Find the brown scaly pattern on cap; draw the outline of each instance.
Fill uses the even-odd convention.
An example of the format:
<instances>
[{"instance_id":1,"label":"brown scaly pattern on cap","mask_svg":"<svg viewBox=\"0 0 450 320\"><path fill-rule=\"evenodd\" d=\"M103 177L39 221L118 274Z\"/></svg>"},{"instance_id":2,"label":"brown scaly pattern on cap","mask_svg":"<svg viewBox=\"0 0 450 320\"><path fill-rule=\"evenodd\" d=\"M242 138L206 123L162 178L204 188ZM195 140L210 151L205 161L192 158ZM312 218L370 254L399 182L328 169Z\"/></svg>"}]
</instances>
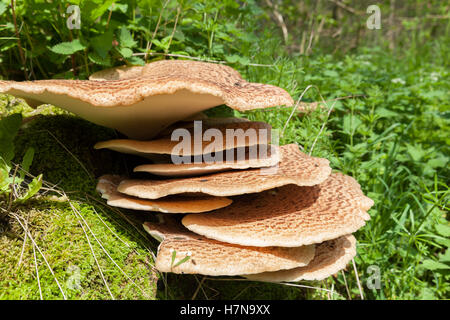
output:
<instances>
[{"instance_id":1,"label":"brown scaly pattern on cap","mask_svg":"<svg viewBox=\"0 0 450 320\"><path fill-rule=\"evenodd\" d=\"M264 248L248 247L223 243L197 235L187 230L170 217L164 216L165 223L161 224L146 222L143 227L153 236L163 242L159 245L155 266L159 271L190 274L200 274L214 276L228 276L257 273L294 268L291 266L305 266L313 259L315 252L315 245L293 248L268 247ZM173 267L187 256L191 257L185 262ZM176 252L176 258L172 265L173 250Z\"/></svg>"},{"instance_id":2,"label":"brown scaly pattern on cap","mask_svg":"<svg viewBox=\"0 0 450 320\"><path fill-rule=\"evenodd\" d=\"M296 144L291 144L280 147L281 160L277 167L273 167L262 169L251 169L243 171L232 171L212 174L199 177L171 179L165 180L124 180L118 187L118 191L133 196L150 199L155 199L173 194L188 193L202 193L217 196L231 196L258 192L290 184L295 184L301 186L310 186L318 184L322 182L328 177L331 172L328 159L311 157L301 152Z\"/></svg>"},{"instance_id":3,"label":"brown scaly pattern on cap","mask_svg":"<svg viewBox=\"0 0 450 320\"><path fill-rule=\"evenodd\" d=\"M351 235L347 235L339 238L327 241L320 244L316 245L316 251L314 259L306 266L292 269L273 272L267 272L259 274L244 276L251 280L271 282L292 282L304 280L322 280L335 274L346 267L348 263L356 254L356 239Z\"/></svg>"},{"instance_id":4,"label":"brown scaly pattern on cap","mask_svg":"<svg viewBox=\"0 0 450 320\"><path fill-rule=\"evenodd\" d=\"M334 173L327 180L319 185L311 187L301 187L294 185L290 185L256 194L233 198L233 204L225 208L214 211L207 215L191 214L185 216L182 222L188 229L198 234L220 241L250 246L275 246L294 247L318 243L352 233L364 226L369 217L362 206L367 202L374 202L362 194L359 186L353 178L339 173Z\"/></svg>"},{"instance_id":5,"label":"brown scaly pattern on cap","mask_svg":"<svg viewBox=\"0 0 450 320\"><path fill-rule=\"evenodd\" d=\"M140 77L123 80L96 81L84 80L44 80L20 82L10 81L0 81L0 93L8 93L18 96L22 93L40 94L46 92L61 95L66 95L86 102L99 107L108 107L132 105L150 96L165 94L172 94L179 90L186 89L194 93L211 95L222 99L223 103L234 109L241 111L284 105L291 106L294 102L291 96L284 90L275 86L257 83L250 83L244 80L237 71L230 67L218 64L183 60L164 60L151 63L145 66Z\"/></svg>"},{"instance_id":6,"label":"brown scaly pattern on cap","mask_svg":"<svg viewBox=\"0 0 450 320\"><path fill-rule=\"evenodd\" d=\"M172 140L170 136L145 141L129 139L117 139L99 142L94 145L94 149L110 149L118 152L136 155L146 157L151 154L171 154L187 156L198 155L206 153L218 152L235 148L259 145L267 145L271 140L271 126L265 122L248 121L232 122L215 125L209 125L207 121L202 121L201 128L199 135L200 141L196 141L193 124L189 123L182 125L175 129L184 129L189 132L190 144L190 150L183 150L183 155L176 147L184 140ZM223 138L221 143L214 141L207 141L203 139L205 132L210 129L214 129L218 130ZM237 134L227 139L227 130L231 130Z\"/></svg>"},{"instance_id":7,"label":"brown scaly pattern on cap","mask_svg":"<svg viewBox=\"0 0 450 320\"><path fill-rule=\"evenodd\" d=\"M144 68L143 66L129 66L125 65L119 67L111 68L99 71L92 74L88 79L94 81L117 80L124 80L136 78L140 77Z\"/></svg>"},{"instance_id":8,"label":"brown scaly pattern on cap","mask_svg":"<svg viewBox=\"0 0 450 320\"><path fill-rule=\"evenodd\" d=\"M199 197L173 196L162 199L154 200L149 200L141 199L124 195L116 191L117 186L124 178L123 176L113 175L105 175L100 177L97 185L96 190L101 193L103 199L107 199L107 204L114 207L118 207L128 209L147 211L153 211L167 213L193 213L206 212L222 208L231 204L233 200L222 197L207 197L209 196Z\"/></svg>"}]
</instances>

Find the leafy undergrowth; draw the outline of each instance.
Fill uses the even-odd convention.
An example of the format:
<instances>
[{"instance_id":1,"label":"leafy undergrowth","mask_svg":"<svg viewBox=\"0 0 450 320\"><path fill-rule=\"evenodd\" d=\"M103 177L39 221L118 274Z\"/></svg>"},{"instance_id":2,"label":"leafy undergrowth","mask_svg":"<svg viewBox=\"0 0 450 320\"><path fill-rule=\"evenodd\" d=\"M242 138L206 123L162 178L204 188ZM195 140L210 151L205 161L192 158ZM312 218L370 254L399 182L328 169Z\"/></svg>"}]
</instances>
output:
<instances>
[{"instance_id":1,"label":"leafy undergrowth","mask_svg":"<svg viewBox=\"0 0 450 320\"><path fill-rule=\"evenodd\" d=\"M94 151L91 146L97 141L117 137L113 131L96 126L50 107L43 108L42 115L25 124L16 139L17 159L21 159L26 149L32 147L37 151L30 171L34 176L43 173L45 181L64 191L106 249L129 278L107 257L87 229L90 241L112 294L116 298L147 298L142 291L152 298L163 299L359 299L362 293L368 299L394 299L449 298L450 268L450 228L447 215L448 210L449 109L449 86L445 47L431 46L422 53L406 54L399 58L374 48L340 58L326 55L277 59L273 67L245 67L240 70L247 80L278 85L288 90L294 98L298 98L309 84L315 85L303 95L303 101L320 101L319 90L329 106L306 114L295 113L284 130L292 109L279 108L242 114L220 107L209 114L231 114L267 122L280 131L280 144L296 142L308 153L330 159L333 169L355 176L365 193L376 202L369 212L371 220L355 234L358 241L356 264L349 263L347 271L324 281L299 283L312 288L193 276L167 274L156 283L157 275L152 269L151 250L156 251L156 243L133 228L120 212L104 206L95 191L95 178L104 173L127 172L135 159L129 159L108 151ZM30 230L47 258L68 297L73 298L110 298L80 222L80 217L67 202L56 203L38 196L33 201L11 208L12 212L29 221ZM32 248L28 238L23 254L24 233L17 221L9 218L0 239L0 283L3 289L0 298L40 298ZM62 297L55 281L40 255L36 252L40 282L44 298ZM81 274L81 289L73 291L64 286L70 277L69 266L78 266ZM26 115L31 111L23 106L20 101L5 97L4 113L18 111ZM256 58L256 64L274 61L262 51ZM269 39L266 52L272 52ZM2 206L6 206L9 199L2 199ZM137 289L130 278L143 290Z\"/></svg>"}]
</instances>

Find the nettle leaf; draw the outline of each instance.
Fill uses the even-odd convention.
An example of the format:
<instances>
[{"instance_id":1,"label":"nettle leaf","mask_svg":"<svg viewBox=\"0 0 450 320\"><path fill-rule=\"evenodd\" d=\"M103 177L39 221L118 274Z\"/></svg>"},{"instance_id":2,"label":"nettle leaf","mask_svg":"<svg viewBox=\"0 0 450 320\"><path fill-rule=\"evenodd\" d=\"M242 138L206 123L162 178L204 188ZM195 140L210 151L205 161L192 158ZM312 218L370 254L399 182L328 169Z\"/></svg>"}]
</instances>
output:
<instances>
[{"instance_id":1,"label":"nettle leaf","mask_svg":"<svg viewBox=\"0 0 450 320\"><path fill-rule=\"evenodd\" d=\"M361 122L360 118L350 115L345 115L343 121L343 132L349 135L353 135L357 128L361 125L362 121Z\"/></svg>"},{"instance_id":2,"label":"nettle leaf","mask_svg":"<svg viewBox=\"0 0 450 320\"><path fill-rule=\"evenodd\" d=\"M420 145L416 145L406 144L407 150L407 151L411 157L414 161L418 161L425 155L426 151L422 149Z\"/></svg>"},{"instance_id":3,"label":"nettle leaf","mask_svg":"<svg viewBox=\"0 0 450 320\"><path fill-rule=\"evenodd\" d=\"M74 54L74 53L85 49L86 47L81 43L79 39L76 39L70 42L63 42L56 45L50 48L51 51L58 54L67 55Z\"/></svg>"},{"instance_id":4,"label":"nettle leaf","mask_svg":"<svg viewBox=\"0 0 450 320\"><path fill-rule=\"evenodd\" d=\"M123 25L119 32L118 36L118 40L120 44L122 47L131 48L135 47L137 43L134 40L131 34L128 29L124 26Z\"/></svg>"},{"instance_id":5,"label":"nettle leaf","mask_svg":"<svg viewBox=\"0 0 450 320\"><path fill-rule=\"evenodd\" d=\"M88 56L89 60L96 64L104 66L109 67L112 65L111 60L109 56L107 56L104 58L99 55L95 52L92 52L88 54Z\"/></svg>"},{"instance_id":6,"label":"nettle leaf","mask_svg":"<svg viewBox=\"0 0 450 320\"><path fill-rule=\"evenodd\" d=\"M120 47L122 48L118 48L119 53L125 58L129 58L132 57L133 51L131 49L127 48L124 48Z\"/></svg>"}]
</instances>

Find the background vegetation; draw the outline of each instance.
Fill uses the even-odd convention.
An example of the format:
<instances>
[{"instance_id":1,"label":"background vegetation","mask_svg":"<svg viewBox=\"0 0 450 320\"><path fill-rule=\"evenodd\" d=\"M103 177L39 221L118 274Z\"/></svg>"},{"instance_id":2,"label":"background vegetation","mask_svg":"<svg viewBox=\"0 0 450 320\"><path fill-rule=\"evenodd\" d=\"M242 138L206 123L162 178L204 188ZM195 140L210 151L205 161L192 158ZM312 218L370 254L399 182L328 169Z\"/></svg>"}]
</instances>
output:
<instances>
[{"instance_id":1,"label":"background vegetation","mask_svg":"<svg viewBox=\"0 0 450 320\"><path fill-rule=\"evenodd\" d=\"M157 282L159 276L151 266L156 243L145 236L135 222L143 217L106 207L95 192L95 178L103 173L127 171L130 164L121 156L108 151L96 152L91 147L97 141L115 137L115 132L91 124L52 106L30 109L22 100L0 95L0 111L3 118L0 127L0 191L0 298L54 299L59 298L255 299L360 299L438 299L449 298L450 226L448 221L449 143L449 7L445 2L412 0L376 2L381 9L381 29L368 30L366 9L373 1L320 0L316 1L160 1L138 0L100 1L0 0L0 78L26 80L53 78L86 78L94 71L123 64L138 65L158 59L195 59L225 63L237 69L248 81L268 83L284 87L296 100L304 93L300 106L307 109L324 99L328 102L306 113L295 112L283 131L292 110L278 108L241 114L222 107L212 110L213 114L229 114L265 121L282 130L281 144L296 142L307 152L330 159L333 168L355 177L375 205L369 212L372 218L357 234L358 256L345 273L321 282L301 282L300 286L274 285L226 279L220 281L203 277L168 275ZM69 29L67 7L72 4L80 5L81 29ZM366 282L371 276L370 265L380 269L381 289L369 289Z\"/></svg>"}]
</instances>

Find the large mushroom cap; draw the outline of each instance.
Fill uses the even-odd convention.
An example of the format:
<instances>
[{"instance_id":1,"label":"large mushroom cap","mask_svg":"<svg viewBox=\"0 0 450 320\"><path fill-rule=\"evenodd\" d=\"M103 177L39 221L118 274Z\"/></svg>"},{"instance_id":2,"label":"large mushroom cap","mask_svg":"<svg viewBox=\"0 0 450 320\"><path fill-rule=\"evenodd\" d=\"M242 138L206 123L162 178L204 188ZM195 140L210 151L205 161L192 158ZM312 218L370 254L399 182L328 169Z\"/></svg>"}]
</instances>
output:
<instances>
[{"instance_id":1,"label":"large mushroom cap","mask_svg":"<svg viewBox=\"0 0 450 320\"><path fill-rule=\"evenodd\" d=\"M281 160L277 167L258 169L251 169L243 171L233 171L217 173L199 177L170 179L166 180L124 180L118 187L118 191L130 195L142 198L155 199L173 194L190 193L202 193L217 196L228 196L259 192L288 184L294 184L302 186L316 185L322 182L328 177L331 172L328 160L320 158L311 157L301 152L296 144L280 146Z\"/></svg>"},{"instance_id":2,"label":"large mushroom cap","mask_svg":"<svg viewBox=\"0 0 450 320\"><path fill-rule=\"evenodd\" d=\"M352 233L361 228L370 217L365 211L368 207L368 203L373 204L372 200L364 196L358 184L352 177L337 173L331 175L327 180L319 185L308 187L301 187L294 185L290 185L256 194L241 196L233 199L233 204L225 208L212 212L208 215L194 214L186 215L181 222L191 231L219 241L251 246L274 246L295 247L318 243Z\"/></svg>"},{"instance_id":3,"label":"large mushroom cap","mask_svg":"<svg viewBox=\"0 0 450 320\"><path fill-rule=\"evenodd\" d=\"M191 156L200 155L207 153L220 152L226 150L263 144L265 145L269 143L271 139L271 126L265 122L246 121L219 123L215 125L206 120L198 122L197 130L192 123L186 123L173 130L181 129L181 133L185 133L187 137L175 137L167 136L152 140L144 141L128 139L117 139L99 142L94 145L94 149L108 149L123 153L135 155L150 158L155 154L159 154ZM211 135L210 141L203 138L208 131ZM216 141L213 135L216 133L221 137L221 141ZM188 145L188 149L183 147ZM189 139L184 142L183 139Z\"/></svg>"},{"instance_id":4,"label":"large mushroom cap","mask_svg":"<svg viewBox=\"0 0 450 320\"><path fill-rule=\"evenodd\" d=\"M125 178L117 175L105 175L100 177L96 188L98 192L100 192L103 198L107 199L107 204L111 206L128 209L147 211L151 211L167 213L193 213L206 212L222 208L231 204L233 200L223 197L200 196L194 197L178 196L174 196L162 199L152 200L141 199L124 195L116 191L117 185Z\"/></svg>"},{"instance_id":5,"label":"large mushroom cap","mask_svg":"<svg viewBox=\"0 0 450 320\"><path fill-rule=\"evenodd\" d=\"M46 80L19 82L11 81L0 81L0 92L27 99L37 104L49 103L70 111L94 123L116 129L130 137L138 139L150 138L172 123L206 109L223 104L240 111L283 105L293 105L293 100L285 90L271 85L246 82L234 69L222 65L191 61L164 60L151 63L145 66L141 76L124 80L95 81L91 80Z\"/></svg>"},{"instance_id":6,"label":"large mushroom cap","mask_svg":"<svg viewBox=\"0 0 450 320\"><path fill-rule=\"evenodd\" d=\"M258 273L270 270L279 270L293 268L288 266L305 266L313 259L315 251L314 245L295 248L268 247L264 248L248 247L224 243L197 235L187 230L170 217L164 216L164 224L146 222L144 226L145 230L158 240L163 242L159 245L155 267L162 272L168 272L217 276L229 276ZM188 256L188 260L178 265L176 265ZM175 262L171 260L175 250Z\"/></svg>"},{"instance_id":7,"label":"large mushroom cap","mask_svg":"<svg viewBox=\"0 0 450 320\"><path fill-rule=\"evenodd\" d=\"M320 244L316 245L316 251L314 259L306 266L288 270L284 270L273 272L267 272L259 274L247 275L243 275L247 278L251 280L271 282L294 282L304 280L322 280L335 274L346 267L348 263L356 254L356 239L351 235L346 235L332 240L326 241Z\"/></svg>"}]
</instances>

